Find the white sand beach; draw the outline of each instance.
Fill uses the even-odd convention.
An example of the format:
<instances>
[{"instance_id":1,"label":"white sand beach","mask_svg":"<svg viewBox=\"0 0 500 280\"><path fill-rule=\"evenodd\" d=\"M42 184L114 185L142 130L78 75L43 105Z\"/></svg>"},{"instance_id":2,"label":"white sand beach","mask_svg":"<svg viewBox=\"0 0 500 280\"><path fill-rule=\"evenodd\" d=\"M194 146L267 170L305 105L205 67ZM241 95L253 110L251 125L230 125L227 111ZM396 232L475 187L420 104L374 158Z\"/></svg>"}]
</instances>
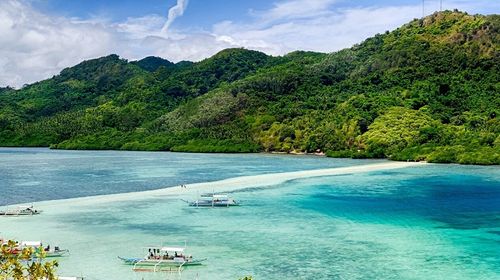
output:
<instances>
[{"instance_id":1,"label":"white sand beach","mask_svg":"<svg viewBox=\"0 0 500 280\"><path fill-rule=\"evenodd\" d=\"M202 266L185 269L181 279L238 279L246 275L264 279L295 278L305 279L314 274L319 279L333 279L337 274L345 278L368 278L376 274L380 278L427 279L431 272L435 278L471 279L480 273L486 279L498 279L496 246L497 237L494 217L486 210L457 223L457 213L461 213L462 198L453 196L455 189L467 191L467 203L480 187L481 192L475 199L482 204L484 200L483 192L496 194L494 168L367 160L353 166L270 173L261 175L239 176L235 173L233 178L201 183L188 183L196 178L203 180L206 170L200 169L200 174L177 172L176 176L185 176L187 188L165 184L165 188L148 191L35 202L35 208L45 211L39 216L7 217L0 219L1 233L4 237L19 240L38 240L70 250L71 256L59 259L59 274L83 276L87 279L166 279L167 275L132 271L132 267L123 264L117 257L143 257L146 245L187 245L189 254L206 260ZM213 192L230 192L243 206L230 209L188 207L182 199L193 200L199 194ZM485 228L460 230L455 225L476 226L479 220ZM437 210L446 212L438 219L433 215ZM301 258L303 251L308 253L308 259ZM439 260L429 267L429 259ZM493 217L484 219L483 212ZM103 187L95 183L96 190ZM325 267L325 263L336 265Z\"/></svg>"},{"instance_id":2,"label":"white sand beach","mask_svg":"<svg viewBox=\"0 0 500 280\"><path fill-rule=\"evenodd\" d=\"M354 166L312 170L266 174L260 175L236 177L218 181L192 184L187 184L185 188L178 186L171 186L155 190L148 191L114 194L49 201L37 202L35 206L44 208L55 206L59 204L83 205L90 204L122 201L150 199L161 196L170 196L182 198L193 198L194 195L205 192L230 192L252 187L260 187L273 186L287 181L304 178L341 175L396 169L422 165L426 163L414 162L405 162L387 161L389 162L367 164Z\"/></svg>"}]
</instances>

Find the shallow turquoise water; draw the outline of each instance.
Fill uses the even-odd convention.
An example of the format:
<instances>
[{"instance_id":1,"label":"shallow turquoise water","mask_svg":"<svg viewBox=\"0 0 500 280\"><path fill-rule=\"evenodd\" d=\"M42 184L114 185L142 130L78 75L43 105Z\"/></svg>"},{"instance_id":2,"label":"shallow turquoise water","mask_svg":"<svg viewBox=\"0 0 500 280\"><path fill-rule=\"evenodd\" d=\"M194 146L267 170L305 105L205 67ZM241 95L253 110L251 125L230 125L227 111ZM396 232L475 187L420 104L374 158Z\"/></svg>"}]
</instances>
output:
<instances>
[{"instance_id":1,"label":"shallow turquoise water","mask_svg":"<svg viewBox=\"0 0 500 280\"><path fill-rule=\"evenodd\" d=\"M279 172L305 170L354 165L364 162L359 160L345 160L331 159L314 156L290 156L263 154L201 154L154 152L106 151L75 151L53 150L42 148L0 148L0 206L4 205L37 201L149 190L178 185L219 180L231 177Z\"/></svg>"},{"instance_id":2,"label":"shallow turquoise water","mask_svg":"<svg viewBox=\"0 0 500 280\"><path fill-rule=\"evenodd\" d=\"M270 187L248 188L234 192L233 196L243 201L243 206L226 209L199 209L186 207L177 197L169 196L142 197L139 193L134 199L121 201L88 199L84 204L71 201L54 202L44 206L46 213L35 217L0 219L0 230L4 236L26 240L39 239L57 243L73 252L70 257L60 259L62 274L83 275L90 279L166 279L166 274L134 273L129 267L121 265L116 256L140 256L143 252L141 247L162 242L181 244L187 239L189 252L197 257L208 258L205 266L185 269L181 279L234 279L251 274L257 279L500 279L500 171L498 167L485 167L446 165L423 165L404 169L296 180Z\"/></svg>"}]
</instances>

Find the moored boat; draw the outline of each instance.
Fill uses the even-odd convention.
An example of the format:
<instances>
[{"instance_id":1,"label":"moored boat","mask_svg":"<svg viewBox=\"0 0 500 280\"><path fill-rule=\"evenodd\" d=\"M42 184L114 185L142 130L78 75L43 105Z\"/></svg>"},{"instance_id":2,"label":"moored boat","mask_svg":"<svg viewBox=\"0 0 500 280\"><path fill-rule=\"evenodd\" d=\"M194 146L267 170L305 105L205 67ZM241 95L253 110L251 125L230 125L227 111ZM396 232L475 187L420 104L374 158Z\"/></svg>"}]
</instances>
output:
<instances>
[{"instance_id":1,"label":"moored boat","mask_svg":"<svg viewBox=\"0 0 500 280\"><path fill-rule=\"evenodd\" d=\"M132 258L118 257L125 264L134 266L134 270L141 270L162 271L162 268L167 267L174 267L178 268L186 266L191 266L202 265L202 262L207 259L194 259L191 255L187 255L185 252L186 247L178 247L156 246L147 247L147 253L144 257L140 258Z\"/></svg>"},{"instance_id":2,"label":"moored boat","mask_svg":"<svg viewBox=\"0 0 500 280\"><path fill-rule=\"evenodd\" d=\"M0 211L0 216L27 216L40 214L43 211L36 209L35 209L33 205L21 205L23 206L18 206L14 209L8 209L4 211Z\"/></svg>"},{"instance_id":3,"label":"moored boat","mask_svg":"<svg viewBox=\"0 0 500 280\"><path fill-rule=\"evenodd\" d=\"M35 252L34 253L35 257L41 253L43 253L46 258L62 257L68 255L70 250L66 249L62 249L57 246L52 247L48 245L44 247L43 243L40 241L23 241L19 244L18 248L21 252L24 248L34 248Z\"/></svg>"},{"instance_id":4,"label":"moored boat","mask_svg":"<svg viewBox=\"0 0 500 280\"><path fill-rule=\"evenodd\" d=\"M189 206L202 207L221 207L238 206L239 204L237 201L230 197L226 194L205 194L201 196L201 198L194 201L188 201Z\"/></svg>"}]
</instances>

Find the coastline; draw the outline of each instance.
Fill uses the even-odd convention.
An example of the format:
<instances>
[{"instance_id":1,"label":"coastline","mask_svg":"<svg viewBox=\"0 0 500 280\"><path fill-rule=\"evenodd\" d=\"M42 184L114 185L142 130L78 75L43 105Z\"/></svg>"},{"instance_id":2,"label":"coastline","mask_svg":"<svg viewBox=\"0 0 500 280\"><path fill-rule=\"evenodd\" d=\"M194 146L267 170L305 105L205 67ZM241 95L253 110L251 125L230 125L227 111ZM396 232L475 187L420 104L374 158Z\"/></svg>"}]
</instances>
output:
<instances>
[{"instance_id":1,"label":"coastline","mask_svg":"<svg viewBox=\"0 0 500 280\"><path fill-rule=\"evenodd\" d=\"M328 158L351 159L384 160L395 162L415 162L443 164L453 164L479 166L496 166L500 165L500 162L476 162L472 163L444 160L435 160L429 161L425 159L397 159L390 157L383 158L373 157L360 157L330 156L328 152L322 152L324 151L310 153L306 152L301 152L293 150L288 152L274 151L241 152L208 152L186 151L160 150L123 149L74 149L54 148L51 146L0 146L0 148L11 149L19 148L21 149L32 148L34 149L41 148L49 150L70 151L118 151L141 152L167 152L176 153L197 154L195 153L204 154L257 154L278 155L301 156L324 157Z\"/></svg>"},{"instance_id":2,"label":"coastline","mask_svg":"<svg viewBox=\"0 0 500 280\"><path fill-rule=\"evenodd\" d=\"M189 184L186 189L179 186L171 186L153 190L123 193L81 197L57 200L53 200L41 201L34 203L36 207L56 207L60 204L69 203L82 206L88 204L136 200L142 200L160 197L166 197L184 199L191 199L198 194L202 192L231 192L250 188L274 186L288 181L305 178L341 175L405 168L422 165L427 163L390 161L382 163L376 163L353 166L311 170L276 173L246 176L235 177L217 181ZM4 207L14 207L20 205L25 205L26 203L5 205Z\"/></svg>"}]
</instances>

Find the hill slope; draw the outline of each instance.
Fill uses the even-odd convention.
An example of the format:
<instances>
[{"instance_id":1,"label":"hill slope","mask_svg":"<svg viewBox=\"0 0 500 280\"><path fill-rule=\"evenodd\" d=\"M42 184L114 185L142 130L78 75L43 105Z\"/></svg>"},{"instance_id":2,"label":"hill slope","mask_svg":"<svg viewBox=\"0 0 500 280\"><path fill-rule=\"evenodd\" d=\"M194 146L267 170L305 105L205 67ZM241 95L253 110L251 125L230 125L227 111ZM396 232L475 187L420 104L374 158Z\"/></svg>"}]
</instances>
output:
<instances>
[{"instance_id":1,"label":"hill slope","mask_svg":"<svg viewBox=\"0 0 500 280\"><path fill-rule=\"evenodd\" d=\"M426 160L434 162L454 162L474 164L500 164L500 123L498 117L500 105L500 19L499 15L485 16L446 11L408 23L394 31L377 35L351 48L330 54L295 52L282 57L271 57L259 52L240 49L229 49L198 63L174 63L151 57L130 64L114 55L85 62L62 71L60 75L15 91L10 89L0 90L0 146L48 146L67 149L121 149L220 152L253 152L260 151L305 152L325 151L329 156L350 157L386 157L398 160Z\"/></svg>"}]
</instances>

